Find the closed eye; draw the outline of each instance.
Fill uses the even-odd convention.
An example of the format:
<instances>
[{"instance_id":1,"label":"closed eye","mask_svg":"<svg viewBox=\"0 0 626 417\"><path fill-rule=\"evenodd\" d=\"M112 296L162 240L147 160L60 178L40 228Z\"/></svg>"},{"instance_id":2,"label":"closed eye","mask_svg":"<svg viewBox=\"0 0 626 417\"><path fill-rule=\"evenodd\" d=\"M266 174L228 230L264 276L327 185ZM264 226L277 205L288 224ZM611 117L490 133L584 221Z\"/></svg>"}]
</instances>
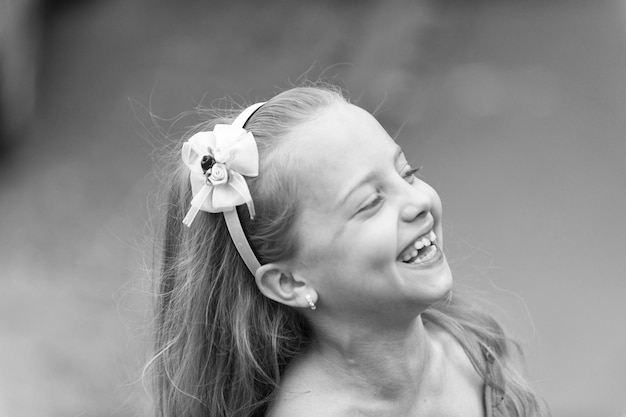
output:
<instances>
[{"instance_id":1,"label":"closed eye","mask_svg":"<svg viewBox=\"0 0 626 417\"><path fill-rule=\"evenodd\" d=\"M408 181L409 183L413 183L413 180L417 177L414 175L422 169L421 165L420 167L413 169L411 169L407 171L402 175L404 179Z\"/></svg>"},{"instance_id":2,"label":"closed eye","mask_svg":"<svg viewBox=\"0 0 626 417\"><path fill-rule=\"evenodd\" d=\"M419 167L414 169L409 170L406 174L405 176L413 176L422 169L422 166Z\"/></svg>"},{"instance_id":3,"label":"closed eye","mask_svg":"<svg viewBox=\"0 0 626 417\"><path fill-rule=\"evenodd\" d=\"M382 202L383 198L382 194L381 193L377 193L374 199L358 210L359 213L362 212L375 208L378 204Z\"/></svg>"}]
</instances>

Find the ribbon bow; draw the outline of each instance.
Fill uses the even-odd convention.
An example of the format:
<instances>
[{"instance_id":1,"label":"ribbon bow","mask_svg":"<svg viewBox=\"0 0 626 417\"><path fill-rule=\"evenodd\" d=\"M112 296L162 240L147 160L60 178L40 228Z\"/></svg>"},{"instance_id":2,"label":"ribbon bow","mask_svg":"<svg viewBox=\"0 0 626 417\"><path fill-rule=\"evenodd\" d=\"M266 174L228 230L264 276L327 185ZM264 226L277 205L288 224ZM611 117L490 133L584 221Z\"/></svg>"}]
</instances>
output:
<instances>
[{"instance_id":1,"label":"ribbon bow","mask_svg":"<svg viewBox=\"0 0 626 417\"><path fill-rule=\"evenodd\" d=\"M231 125L217 124L212 132L200 132L191 137L182 147L182 158L184 162L190 169L190 179L193 196L191 207L183 220L184 224L189 227L195 218L199 210L214 213L224 212L233 210L237 205L247 204L251 218L255 215L254 205L244 176L253 177L258 176L258 150L252 133L240 127Z\"/></svg>"}]
</instances>

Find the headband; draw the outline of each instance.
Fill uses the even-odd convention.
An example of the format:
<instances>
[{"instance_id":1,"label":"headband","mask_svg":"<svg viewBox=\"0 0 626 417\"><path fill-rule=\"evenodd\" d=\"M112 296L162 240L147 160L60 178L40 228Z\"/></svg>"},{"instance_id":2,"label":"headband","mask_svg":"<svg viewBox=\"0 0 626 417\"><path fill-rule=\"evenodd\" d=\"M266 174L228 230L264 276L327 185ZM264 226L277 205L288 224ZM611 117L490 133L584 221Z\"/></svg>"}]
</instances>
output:
<instances>
[{"instance_id":1,"label":"headband","mask_svg":"<svg viewBox=\"0 0 626 417\"><path fill-rule=\"evenodd\" d=\"M252 133L243 129L249 119L265 102L260 102L250 106L240 113L231 125L217 124L212 132L199 132L192 136L182 147L182 159L190 171L190 181L193 195L190 208L182 222L189 228L199 211L215 213L223 213L229 233L240 255L253 275L261 265L254 254L245 235L236 209L238 205L247 204L251 220L255 215L254 204L244 177L257 177L259 160L256 142Z\"/></svg>"}]
</instances>

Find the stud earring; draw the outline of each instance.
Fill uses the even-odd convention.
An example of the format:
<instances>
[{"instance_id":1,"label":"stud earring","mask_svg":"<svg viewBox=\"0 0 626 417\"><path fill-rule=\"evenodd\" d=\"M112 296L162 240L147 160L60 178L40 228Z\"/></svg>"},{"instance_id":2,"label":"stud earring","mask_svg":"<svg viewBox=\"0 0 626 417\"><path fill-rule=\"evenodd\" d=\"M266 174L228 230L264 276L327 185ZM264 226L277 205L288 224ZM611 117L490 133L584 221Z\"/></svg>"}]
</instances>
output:
<instances>
[{"instance_id":1,"label":"stud earring","mask_svg":"<svg viewBox=\"0 0 626 417\"><path fill-rule=\"evenodd\" d=\"M311 310L316 310L316 308L317 308L310 295L308 293L305 297L305 298L308 303Z\"/></svg>"}]
</instances>

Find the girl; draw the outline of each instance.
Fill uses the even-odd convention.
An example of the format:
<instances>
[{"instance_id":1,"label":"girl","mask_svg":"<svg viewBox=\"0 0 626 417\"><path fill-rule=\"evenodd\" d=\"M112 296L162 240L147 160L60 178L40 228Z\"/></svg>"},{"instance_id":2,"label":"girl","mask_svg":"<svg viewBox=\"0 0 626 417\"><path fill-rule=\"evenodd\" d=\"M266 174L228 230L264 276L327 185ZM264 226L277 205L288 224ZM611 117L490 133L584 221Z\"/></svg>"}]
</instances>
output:
<instances>
[{"instance_id":1,"label":"girl","mask_svg":"<svg viewBox=\"0 0 626 417\"><path fill-rule=\"evenodd\" d=\"M157 415L162 417L421 416L536 416L548 413L518 371L516 350L493 319L475 306L451 296L452 278L443 250L441 201L433 189L417 177L401 150L369 112L351 104L334 87L296 87L246 109L234 119L211 120L183 144L169 187L156 310L156 353L150 363L153 374Z\"/></svg>"}]
</instances>

